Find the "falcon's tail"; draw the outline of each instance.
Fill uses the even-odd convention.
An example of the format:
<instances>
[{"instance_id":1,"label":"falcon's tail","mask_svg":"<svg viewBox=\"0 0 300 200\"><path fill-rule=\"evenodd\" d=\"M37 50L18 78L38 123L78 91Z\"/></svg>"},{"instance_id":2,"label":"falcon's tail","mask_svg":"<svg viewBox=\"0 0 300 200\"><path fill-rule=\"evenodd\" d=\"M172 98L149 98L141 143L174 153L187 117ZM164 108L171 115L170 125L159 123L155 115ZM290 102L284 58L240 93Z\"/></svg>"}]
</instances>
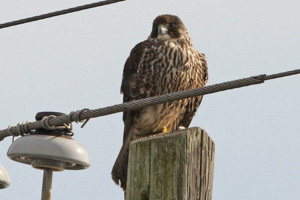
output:
<instances>
[{"instance_id":1,"label":"falcon's tail","mask_svg":"<svg viewBox=\"0 0 300 200\"><path fill-rule=\"evenodd\" d=\"M125 146L123 145L117 158L117 160L116 160L111 173L112 177L113 180L116 184L121 186L123 190L126 190L126 188L127 172L128 162L129 146L127 145Z\"/></svg>"},{"instance_id":2,"label":"falcon's tail","mask_svg":"<svg viewBox=\"0 0 300 200\"><path fill-rule=\"evenodd\" d=\"M127 172L128 165L129 149L129 144L132 140L132 135L129 130L129 133L126 138L121 149L117 158L114 165L111 173L113 181L118 185L120 185L123 190L126 190Z\"/></svg>"}]
</instances>

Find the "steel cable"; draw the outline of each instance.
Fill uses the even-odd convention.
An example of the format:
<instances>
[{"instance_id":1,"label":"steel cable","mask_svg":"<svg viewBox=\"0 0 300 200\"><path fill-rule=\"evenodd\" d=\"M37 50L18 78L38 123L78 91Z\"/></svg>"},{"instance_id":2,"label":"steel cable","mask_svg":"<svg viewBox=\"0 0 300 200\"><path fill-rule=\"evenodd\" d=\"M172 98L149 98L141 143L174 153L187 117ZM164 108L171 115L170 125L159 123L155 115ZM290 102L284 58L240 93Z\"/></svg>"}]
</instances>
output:
<instances>
[{"instance_id":1,"label":"steel cable","mask_svg":"<svg viewBox=\"0 0 300 200\"><path fill-rule=\"evenodd\" d=\"M70 123L71 122L85 120L98 117L112 114L125 111L132 110L137 110L147 106L170 102L186 98L203 95L209 94L232 89L239 88L252 85L264 83L265 80L275 79L300 73L300 69L290 71L269 75L260 75L217 84L199 88L182 91L143 99L128 102L111 106L109 106L92 110L86 109L79 110L75 112L73 111L68 115L60 116L56 117L52 117L48 121L49 126L57 126ZM2 140L8 136L14 136L21 135L24 130L16 126L9 126L9 128L0 131L0 140ZM41 121L36 122L31 122L26 124L26 130L29 131L44 127ZM74 113L76 117L74 119Z\"/></svg>"}]
</instances>

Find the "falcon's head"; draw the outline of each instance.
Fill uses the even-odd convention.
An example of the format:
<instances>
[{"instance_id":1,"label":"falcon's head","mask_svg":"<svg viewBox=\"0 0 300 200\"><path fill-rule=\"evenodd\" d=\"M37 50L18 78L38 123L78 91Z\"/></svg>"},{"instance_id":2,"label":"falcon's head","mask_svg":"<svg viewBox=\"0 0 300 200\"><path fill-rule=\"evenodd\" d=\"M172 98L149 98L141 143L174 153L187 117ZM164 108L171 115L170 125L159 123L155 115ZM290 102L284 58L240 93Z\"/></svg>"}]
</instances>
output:
<instances>
[{"instance_id":1,"label":"falcon's head","mask_svg":"<svg viewBox=\"0 0 300 200\"><path fill-rule=\"evenodd\" d=\"M187 31L183 23L180 18L174 15L160 15L153 21L153 25L151 35L150 34L149 38L156 38L164 40L177 39L184 33L188 32Z\"/></svg>"}]
</instances>

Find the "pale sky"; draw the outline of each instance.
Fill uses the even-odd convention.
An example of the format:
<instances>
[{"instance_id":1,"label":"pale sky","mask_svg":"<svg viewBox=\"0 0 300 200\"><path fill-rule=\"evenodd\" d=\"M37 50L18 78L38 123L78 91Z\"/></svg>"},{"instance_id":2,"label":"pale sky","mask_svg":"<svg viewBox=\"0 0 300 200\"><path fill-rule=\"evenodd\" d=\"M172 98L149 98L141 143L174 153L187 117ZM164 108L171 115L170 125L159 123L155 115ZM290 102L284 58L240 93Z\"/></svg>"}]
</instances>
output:
<instances>
[{"instance_id":1,"label":"pale sky","mask_svg":"<svg viewBox=\"0 0 300 200\"><path fill-rule=\"evenodd\" d=\"M94 109L123 102L120 87L123 67L131 49L138 43L146 39L150 33L153 19L160 14L174 14L179 16L186 25L195 47L207 57L209 73L208 85L255 75L276 73L300 68L299 54L300 50L300 0L254 0L250 1L230 0L224 1L218 0L164 1L128 0L128 1L0 30L0 86L1 104L0 129L5 129L9 125L28 120L34 121L35 114L40 111L58 111L66 113L84 108ZM300 75L270 81L258 85L205 96L191 126L198 126L206 130L215 143L216 149L213 200L267 200L298 199L300 195L300 133L299 129L300 111ZM75 124L74 139L83 145L89 153L91 162L90 168L79 171L66 171L54 173L52 195L54 200L67 199L123 199L123 192L111 179L110 172L122 144L123 132L122 114L118 113L113 115L90 120L84 129ZM42 172L29 166L12 161L5 155L11 143L11 138L6 138L0 145L0 164L4 166L10 174L11 184L9 188L0 191L0 200L25 200L40 199L42 183ZM6 22L93 2L89 1L70 0L58 1L19 0L21 1L2 1L0 8L0 23Z\"/></svg>"}]
</instances>

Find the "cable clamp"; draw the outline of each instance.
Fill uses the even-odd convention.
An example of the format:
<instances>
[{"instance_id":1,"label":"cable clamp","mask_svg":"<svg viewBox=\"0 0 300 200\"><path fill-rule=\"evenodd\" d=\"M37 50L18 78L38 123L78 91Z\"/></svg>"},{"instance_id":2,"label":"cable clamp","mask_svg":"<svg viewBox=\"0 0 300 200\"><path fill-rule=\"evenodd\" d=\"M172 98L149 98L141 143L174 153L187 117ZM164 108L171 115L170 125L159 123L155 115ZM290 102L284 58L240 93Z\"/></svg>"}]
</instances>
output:
<instances>
[{"instance_id":1,"label":"cable clamp","mask_svg":"<svg viewBox=\"0 0 300 200\"><path fill-rule=\"evenodd\" d=\"M69 122L75 121L76 123L80 123L84 122L82 126L80 127L82 128L84 127L89 120L90 119L80 120L81 117L80 117L82 113L91 110L87 108L84 109L70 112L68 120L69 120Z\"/></svg>"},{"instance_id":2,"label":"cable clamp","mask_svg":"<svg viewBox=\"0 0 300 200\"><path fill-rule=\"evenodd\" d=\"M13 133L11 129L14 127L12 125L8 126L7 130L10 135L13 136L19 136L19 135L23 136L32 132L29 130L28 129L28 125L30 122L31 121L27 121L19 123L18 123L16 127L16 133Z\"/></svg>"},{"instance_id":3,"label":"cable clamp","mask_svg":"<svg viewBox=\"0 0 300 200\"><path fill-rule=\"evenodd\" d=\"M56 126L52 125L52 127L49 123L49 120L53 118L57 118L56 117L55 115L50 115L48 116L44 116L41 121L42 127L47 130L52 130L65 129L65 126Z\"/></svg>"},{"instance_id":4,"label":"cable clamp","mask_svg":"<svg viewBox=\"0 0 300 200\"><path fill-rule=\"evenodd\" d=\"M69 124L64 123L63 126L56 126L52 125L52 127L49 123L49 120L56 117L55 115L51 115L43 117L41 121L43 123L41 123L43 128L47 130L53 130L54 132L61 133L60 129L61 130L65 132L64 134L66 134L73 137L74 133L72 130L72 125L71 121ZM68 134L69 133L71 134Z\"/></svg>"},{"instance_id":5,"label":"cable clamp","mask_svg":"<svg viewBox=\"0 0 300 200\"><path fill-rule=\"evenodd\" d=\"M16 127L16 133L13 133L11 129L13 127L12 125L8 126L7 130L10 135L13 136L12 141L13 143L15 139L15 137L20 135L23 136L28 134L32 132L29 130L28 129L28 125L30 122L31 121L26 121L24 122L18 123Z\"/></svg>"},{"instance_id":6,"label":"cable clamp","mask_svg":"<svg viewBox=\"0 0 300 200\"><path fill-rule=\"evenodd\" d=\"M28 129L28 125L30 122L31 121L26 121L24 122L18 123L16 129L17 127L17 134L23 136L26 134L29 134L30 132Z\"/></svg>"}]
</instances>

